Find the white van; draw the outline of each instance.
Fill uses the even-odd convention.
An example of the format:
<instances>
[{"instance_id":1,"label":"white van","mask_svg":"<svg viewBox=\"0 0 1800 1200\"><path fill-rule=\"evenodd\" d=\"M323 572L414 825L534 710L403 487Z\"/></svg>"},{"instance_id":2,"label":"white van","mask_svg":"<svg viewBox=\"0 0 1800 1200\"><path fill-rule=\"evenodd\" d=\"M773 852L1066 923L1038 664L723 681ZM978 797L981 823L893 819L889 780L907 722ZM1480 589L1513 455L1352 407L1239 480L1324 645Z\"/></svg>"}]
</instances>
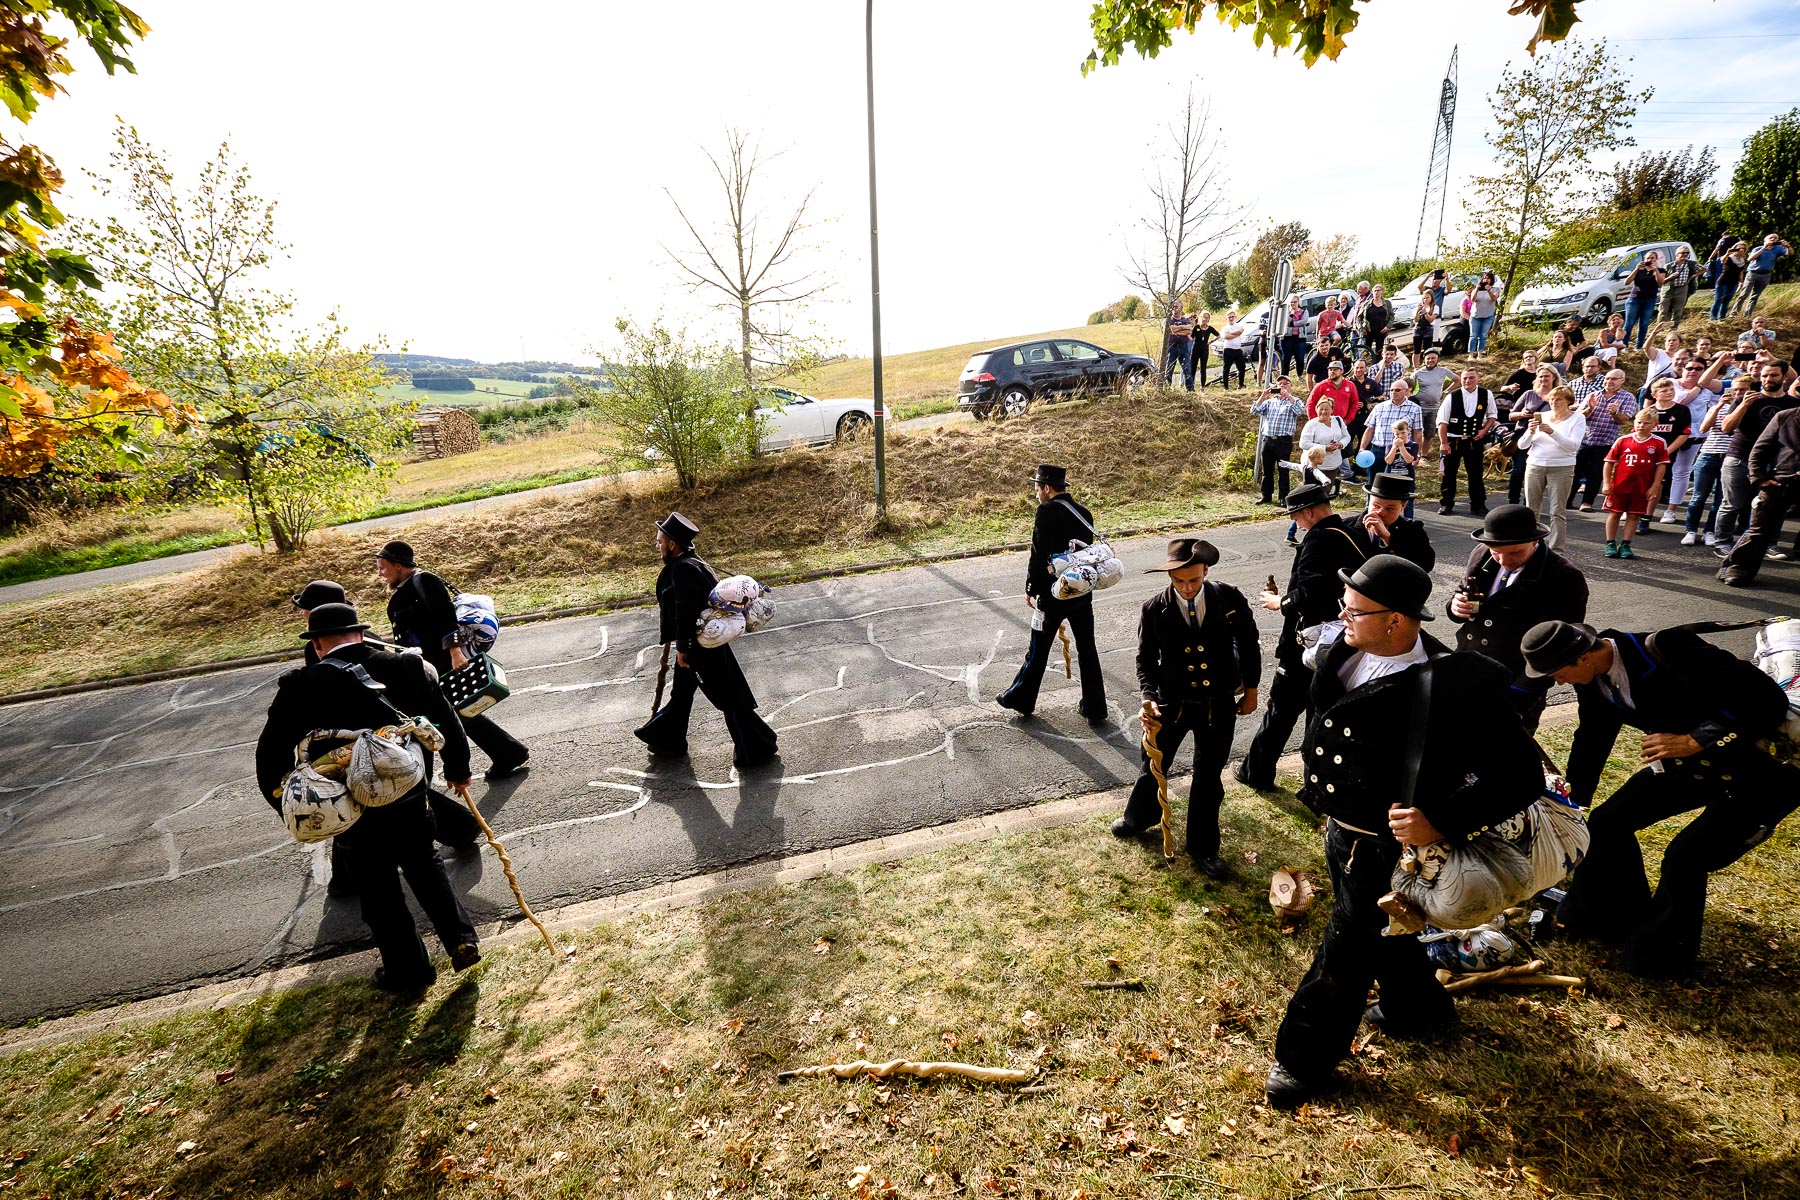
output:
<instances>
[{"instance_id":1,"label":"white van","mask_svg":"<svg viewBox=\"0 0 1800 1200\"><path fill-rule=\"evenodd\" d=\"M1530 288L1518 293L1508 311L1511 316L1523 320L1562 322L1577 316L1586 324L1603 325L1614 311L1623 311L1631 293L1630 276L1649 251L1660 251L1664 266L1674 261L1677 250L1692 247L1682 240L1615 247L1572 264L1562 281Z\"/></svg>"}]
</instances>

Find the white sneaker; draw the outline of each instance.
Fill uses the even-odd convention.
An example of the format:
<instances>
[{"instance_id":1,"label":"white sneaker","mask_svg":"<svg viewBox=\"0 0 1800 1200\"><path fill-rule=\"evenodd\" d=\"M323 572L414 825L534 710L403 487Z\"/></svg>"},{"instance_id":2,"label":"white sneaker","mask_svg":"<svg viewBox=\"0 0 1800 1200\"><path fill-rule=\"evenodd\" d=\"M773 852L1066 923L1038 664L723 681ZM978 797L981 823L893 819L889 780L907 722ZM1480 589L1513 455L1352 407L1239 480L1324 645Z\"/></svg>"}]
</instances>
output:
<instances>
[{"instance_id":1,"label":"white sneaker","mask_svg":"<svg viewBox=\"0 0 1800 1200\"><path fill-rule=\"evenodd\" d=\"M1685 546L1690 546L1698 544L1698 533L1690 531L1684 535L1679 544Z\"/></svg>"},{"instance_id":2,"label":"white sneaker","mask_svg":"<svg viewBox=\"0 0 1800 1200\"><path fill-rule=\"evenodd\" d=\"M1703 535L1703 545L1711 547L1718 545L1718 538L1715 533L1709 532Z\"/></svg>"},{"instance_id":3,"label":"white sneaker","mask_svg":"<svg viewBox=\"0 0 1800 1200\"><path fill-rule=\"evenodd\" d=\"M1674 507L1670 507L1660 518L1660 523L1666 523L1671 524L1685 522L1685 510L1678 515L1677 511Z\"/></svg>"}]
</instances>

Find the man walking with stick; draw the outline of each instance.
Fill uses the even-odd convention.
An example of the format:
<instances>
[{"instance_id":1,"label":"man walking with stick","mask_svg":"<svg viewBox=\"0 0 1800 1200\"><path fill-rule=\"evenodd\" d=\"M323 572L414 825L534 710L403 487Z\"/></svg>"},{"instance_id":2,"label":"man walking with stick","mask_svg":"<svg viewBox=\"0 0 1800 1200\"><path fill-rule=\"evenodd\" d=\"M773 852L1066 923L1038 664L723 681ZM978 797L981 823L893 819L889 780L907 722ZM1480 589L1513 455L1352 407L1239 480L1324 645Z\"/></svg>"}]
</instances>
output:
<instances>
[{"instance_id":1,"label":"man walking with stick","mask_svg":"<svg viewBox=\"0 0 1800 1200\"><path fill-rule=\"evenodd\" d=\"M1194 765L1190 783L1186 849L1196 868L1213 879L1225 878L1228 866L1220 854L1219 810L1223 797L1221 775L1230 754L1235 717L1255 712L1262 655L1250 606L1238 588L1206 579L1220 554L1209 542L1189 536L1169 540L1165 561L1147 573L1167 572L1170 586L1146 601L1141 610L1136 665L1145 710L1144 767L1122 814L1111 827L1115 837L1133 837L1164 820L1158 792L1166 799L1166 774L1184 737L1194 737Z\"/></svg>"},{"instance_id":2,"label":"man walking with stick","mask_svg":"<svg viewBox=\"0 0 1800 1200\"><path fill-rule=\"evenodd\" d=\"M663 564L656 583L664 668L671 644L676 652L673 686L667 706L661 704L664 671L659 669L656 707L649 722L633 732L659 757L679 758L688 754L687 736L695 692L699 690L722 715L734 746L733 762L739 769L763 765L776 756L779 737L756 712L757 702L729 644L706 648L697 640L699 621L717 581L714 571L693 549L700 528L679 512L671 512L657 527L655 543Z\"/></svg>"},{"instance_id":3,"label":"man walking with stick","mask_svg":"<svg viewBox=\"0 0 1800 1200\"><path fill-rule=\"evenodd\" d=\"M1092 591L1066 600L1057 598L1053 590L1056 578L1050 557L1068 552L1071 540L1091 544L1100 540L1092 522L1092 514L1069 495L1065 467L1047 464L1039 465L1031 479L1036 488L1038 503L1027 566L1026 601L1033 610L1030 641L1025 659L1011 685L996 698L996 703L1027 718L1033 714L1051 650L1061 626L1066 620L1076 644L1081 675L1081 699L1076 710L1093 725L1107 720L1105 686L1095 639Z\"/></svg>"}]
</instances>

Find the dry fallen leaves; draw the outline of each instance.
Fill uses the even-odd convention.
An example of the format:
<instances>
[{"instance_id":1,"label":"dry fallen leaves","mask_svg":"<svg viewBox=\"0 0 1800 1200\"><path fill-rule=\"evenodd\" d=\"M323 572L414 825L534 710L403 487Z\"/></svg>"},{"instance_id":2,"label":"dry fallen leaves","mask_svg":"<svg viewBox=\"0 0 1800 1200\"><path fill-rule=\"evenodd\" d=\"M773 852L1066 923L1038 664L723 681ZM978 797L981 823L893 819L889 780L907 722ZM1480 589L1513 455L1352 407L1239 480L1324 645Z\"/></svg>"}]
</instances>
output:
<instances>
[{"instance_id":1,"label":"dry fallen leaves","mask_svg":"<svg viewBox=\"0 0 1800 1200\"><path fill-rule=\"evenodd\" d=\"M828 953L833 943L833 939L825 936L820 936L815 942L813 946L813 952L817 954L823 955Z\"/></svg>"},{"instance_id":2,"label":"dry fallen leaves","mask_svg":"<svg viewBox=\"0 0 1800 1200\"><path fill-rule=\"evenodd\" d=\"M1177 1137L1187 1136L1189 1129L1188 1119L1182 1116L1172 1115L1164 1118L1163 1125L1166 1132L1172 1136Z\"/></svg>"},{"instance_id":3,"label":"dry fallen leaves","mask_svg":"<svg viewBox=\"0 0 1800 1200\"><path fill-rule=\"evenodd\" d=\"M1625 1020L1621 1015L1615 1014L1608 1014L1605 1019L1606 1027L1610 1030L1616 1030L1624 1028L1626 1024Z\"/></svg>"},{"instance_id":4,"label":"dry fallen leaves","mask_svg":"<svg viewBox=\"0 0 1800 1200\"><path fill-rule=\"evenodd\" d=\"M1028 1030L1035 1030L1044 1024L1044 1017L1032 1010L1025 1010L1020 1019L1020 1023Z\"/></svg>"}]
</instances>

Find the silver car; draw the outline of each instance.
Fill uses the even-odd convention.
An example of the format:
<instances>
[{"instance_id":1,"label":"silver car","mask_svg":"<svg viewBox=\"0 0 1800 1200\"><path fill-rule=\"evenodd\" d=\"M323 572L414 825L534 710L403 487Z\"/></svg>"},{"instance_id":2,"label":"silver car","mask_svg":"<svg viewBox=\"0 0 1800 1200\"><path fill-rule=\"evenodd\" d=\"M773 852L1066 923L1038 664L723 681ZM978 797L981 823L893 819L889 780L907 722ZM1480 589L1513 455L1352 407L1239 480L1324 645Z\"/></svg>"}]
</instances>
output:
<instances>
[{"instance_id":1,"label":"silver car","mask_svg":"<svg viewBox=\"0 0 1800 1200\"><path fill-rule=\"evenodd\" d=\"M1679 249L1693 250L1687 242L1675 241L1615 247L1571 265L1562 281L1522 290L1508 309L1510 315L1520 320L1561 322L1576 316L1586 324L1603 325L1614 311L1623 311L1631 293L1631 275L1649 251L1659 251L1665 267L1674 260Z\"/></svg>"}]
</instances>

